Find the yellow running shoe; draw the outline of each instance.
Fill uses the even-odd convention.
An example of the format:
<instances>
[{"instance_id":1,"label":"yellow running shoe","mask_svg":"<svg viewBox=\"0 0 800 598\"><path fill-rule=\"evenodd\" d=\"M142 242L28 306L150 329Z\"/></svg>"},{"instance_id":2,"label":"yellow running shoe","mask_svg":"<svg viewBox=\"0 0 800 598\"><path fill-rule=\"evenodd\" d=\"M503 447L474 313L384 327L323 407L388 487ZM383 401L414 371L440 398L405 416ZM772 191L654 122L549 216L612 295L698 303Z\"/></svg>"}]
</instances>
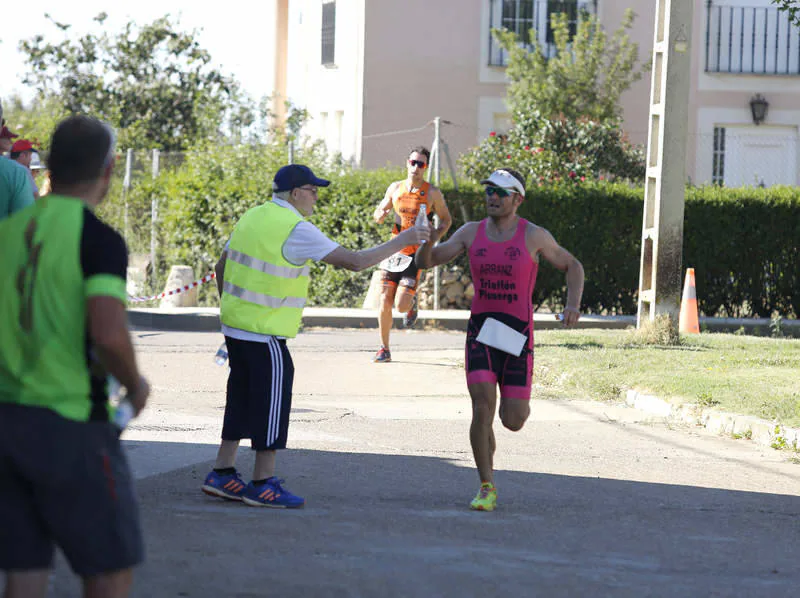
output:
<instances>
[{"instance_id":1,"label":"yellow running shoe","mask_svg":"<svg viewBox=\"0 0 800 598\"><path fill-rule=\"evenodd\" d=\"M492 511L495 509L497 500L497 491L495 487L492 483L482 483L481 487L476 497L470 502L470 508L474 510L487 511Z\"/></svg>"}]
</instances>

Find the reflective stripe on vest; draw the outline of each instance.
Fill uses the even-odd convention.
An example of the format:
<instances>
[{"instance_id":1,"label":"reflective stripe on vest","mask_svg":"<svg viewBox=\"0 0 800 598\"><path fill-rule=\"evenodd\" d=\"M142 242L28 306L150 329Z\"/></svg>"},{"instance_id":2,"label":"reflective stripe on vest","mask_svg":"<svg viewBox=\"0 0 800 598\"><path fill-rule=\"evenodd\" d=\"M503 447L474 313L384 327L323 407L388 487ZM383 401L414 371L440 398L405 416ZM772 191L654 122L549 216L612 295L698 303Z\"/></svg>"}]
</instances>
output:
<instances>
[{"instance_id":1,"label":"reflective stripe on vest","mask_svg":"<svg viewBox=\"0 0 800 598\"><path fill-rule=\"evenodd\" d=\"M309 275L310 269L308 265L294 268L290 267L277 266L267 262L232 249L227 249L226 258L255 270L277 277L291 279L295 279L300 277Z\"/></svg>"},{"instance_id":2,"label":"reflective stripe on vest","mask_svg":"<svg viewBox=\"0 0 800 598\"><path fill-rule=\"evenodd\" d=\"M220 307L220 319L224 325L253 333L289 337L296 336L301 322L303 308L306 304L310 279L310 262L300 265L289 262L283 255L282 248L292 232L304 219L292 210L268 202L247 211L236 224L227 250Z\"/></svg>"},{"instance_id":3,"label":"reflective stripe on vest","mask_svg":"<svg viewBox=\"0 0 800 598\"><path fill-rule=\"evenodd\" d=\"M273 308L289 307L290 308L303 308L306 302L306 297L291 297L279 298L256 292L247 290L225 280L223 286L223 291L248 302L266 307Z\"/></svg>"}]
</instances>

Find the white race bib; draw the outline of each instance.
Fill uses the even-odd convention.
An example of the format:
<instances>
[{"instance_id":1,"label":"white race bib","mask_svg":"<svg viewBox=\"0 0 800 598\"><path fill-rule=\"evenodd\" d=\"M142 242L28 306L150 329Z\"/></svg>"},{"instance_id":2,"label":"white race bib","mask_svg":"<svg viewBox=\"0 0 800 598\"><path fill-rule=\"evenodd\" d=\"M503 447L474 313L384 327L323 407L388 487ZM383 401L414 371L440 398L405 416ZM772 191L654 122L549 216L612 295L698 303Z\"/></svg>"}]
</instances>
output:
<instances>
[{"instance_id":1,"label":"white race bib","mask_svg":"<svg viewBox=\"0 0 800 598\"><path fill-rule=\"evenodd\" d=\"M405 271L413 260L413 256L397 253L382 261L379 265L380 269L395 273Z\"/></svg>"},{"instance_id":2,"label":"white race bib","mask_svg":"<svg viewBox=\"0 0 800 598\"><path fill-rule=\"evenodd\" d=\"M491 317L487 317L479 333L476 338L477 341L488 346L495 348L515 356L520 356L527 340L527 336L517 331L503 323Z\"/></svg>"}]
</instances>

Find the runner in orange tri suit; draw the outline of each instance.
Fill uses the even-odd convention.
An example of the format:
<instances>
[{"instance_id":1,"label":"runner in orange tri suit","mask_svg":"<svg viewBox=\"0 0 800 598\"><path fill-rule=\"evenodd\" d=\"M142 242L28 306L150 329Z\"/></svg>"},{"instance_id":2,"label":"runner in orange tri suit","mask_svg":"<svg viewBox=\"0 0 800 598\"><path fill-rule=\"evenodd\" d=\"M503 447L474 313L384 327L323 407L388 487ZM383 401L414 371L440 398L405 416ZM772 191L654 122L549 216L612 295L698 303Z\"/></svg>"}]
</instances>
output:
<instances>
[{"instance_id":1,"label":"runner in orange tri suit","mask_svg":"<svg viewBox=\"0 0 800 598\"><path fill-rule=\"evenodd\" d=\"M374 211L373 217L379 225L392 210L396 214L392 232L393 236L413 226L423 204L429 219L435 214L439 217L439 225L436 231L436 238L442 238L453 223L441 190L425 181L423 176L429 162L430 152L422 146L412 149L407 162L407 179L393 182L388 188L384 197ZM379 323L381 347L372 361L383 363L391 361L389 338L392 325L392 311L396 301L398 311L404 313L403 323L405 328L411 328L416 321L418 312L416 294L421 272L415 264L414 256L418 246L409 246L380 264L382 272L382 290Z\"/></svg>"}]
</instances>

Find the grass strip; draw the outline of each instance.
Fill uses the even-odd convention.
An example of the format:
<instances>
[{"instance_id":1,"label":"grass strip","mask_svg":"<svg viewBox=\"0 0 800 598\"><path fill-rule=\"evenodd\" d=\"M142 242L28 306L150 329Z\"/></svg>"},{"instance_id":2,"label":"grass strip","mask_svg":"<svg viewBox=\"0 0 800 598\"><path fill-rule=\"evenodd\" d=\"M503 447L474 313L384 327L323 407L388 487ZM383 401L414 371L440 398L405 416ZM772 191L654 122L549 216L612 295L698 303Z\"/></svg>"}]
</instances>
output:
<instances>
[{"instance_id":1,"label":"grass strip","mask_svg":"<svg viewBox=\"0 0 800 598\"><path fill-rule=\"evenodd\" d=\"M535 334L534 398L589 398L605 401L620 401L627 389L634 389L677 403L693 403L723 411L755 416L793 427L800 426L800 339L753 337L730 334L707 333L682 336L679 345L643 344L633 330L579 330L539 331Z\"/></svg>"}]
</instances>

